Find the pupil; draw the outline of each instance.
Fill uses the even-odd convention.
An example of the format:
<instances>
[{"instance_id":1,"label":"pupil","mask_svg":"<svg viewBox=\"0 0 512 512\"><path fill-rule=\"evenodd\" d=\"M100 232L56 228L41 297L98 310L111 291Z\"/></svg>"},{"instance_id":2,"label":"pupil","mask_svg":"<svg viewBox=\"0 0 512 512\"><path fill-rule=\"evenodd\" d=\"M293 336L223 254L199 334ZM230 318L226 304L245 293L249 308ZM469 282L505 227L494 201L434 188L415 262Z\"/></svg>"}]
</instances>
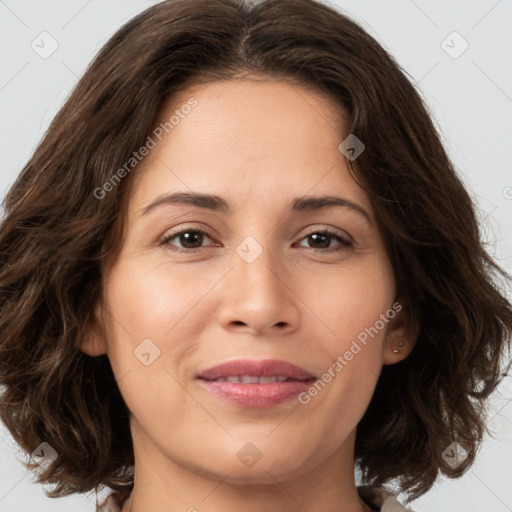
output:
<instances>
[{"instance_id":1,"label":"pupil","mask_svg":"<svg viewBox=\"0 0 512 512\"><path fill-rule=\"evenodd\" d=\"M195 231L190 231L192 232L188 232L181 235L182 241L182 245L185 247L189 248L193 248L195 247L190 247L190 245L194 246L197 241L198 238L200 243L202 240L202 234L199 233ZM195 237L196 241L194 243L194 239ZM185 240L185 243L183 243L183 240ZM201 243L198 244L201 245Z\"/></svg>"},{"instance_id":2,"label":"pupil","mask_svg":"<svg viewBox=\"0 0 512 512\"><path fill-rule=\"evenodd\" d=\"M329 247L330 235L322 234L313 234L308 236L313 239L314 244L315 243L318 243L318 238L324 239L323 240L324 243L321 243L322 247L323 248L327 248Z\"/></svg>"},{"instance_id":3,"label":"pupil","mask_svg":"<svg viewBox=\"0 0 512 512\"><path fill-rule=\"evenodd\" d=\"M202 234L196 231L191 231L185 233L181 235L181 241L183 246L187 248L193 248L198 242L201 246L202 238ZM310 242L312 241L313 243L321 246L321 248L328 248L330 240L330 235L318 233L309 235Z\"/></svg>"}]
</instances>

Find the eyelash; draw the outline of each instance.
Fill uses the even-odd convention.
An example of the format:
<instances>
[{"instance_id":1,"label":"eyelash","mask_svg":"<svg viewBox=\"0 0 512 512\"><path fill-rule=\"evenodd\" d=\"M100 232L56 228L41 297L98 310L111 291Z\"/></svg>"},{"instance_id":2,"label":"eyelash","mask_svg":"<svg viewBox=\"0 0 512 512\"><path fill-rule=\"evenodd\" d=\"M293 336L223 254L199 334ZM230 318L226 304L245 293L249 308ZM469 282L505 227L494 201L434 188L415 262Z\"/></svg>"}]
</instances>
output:
<instances>
[{"instance_id":1,"label":"eyelash","mask_svg":"<svg viewBox=\"0 0 512 512\"><path fill-rule=\"evenodd\" d=\"M213 240L213 238L206 231L196 228L185 228L180 231L166 236L159 241L159 246L167 245L170 250L183 253L195 253L204 249L207 249L213 246L188 249L171 246L170 241L186 233L196 233L204 235ZM325 229L321 230L312 231L300 239L302 240L314 234L319 234L331 236L340 242L341 246L334 248L321 249L317 248L312 248L313 251L328 253L336 252L353 247L352 242L342 237L338 233L326 227Z\"/></svg>"}]
</instances>

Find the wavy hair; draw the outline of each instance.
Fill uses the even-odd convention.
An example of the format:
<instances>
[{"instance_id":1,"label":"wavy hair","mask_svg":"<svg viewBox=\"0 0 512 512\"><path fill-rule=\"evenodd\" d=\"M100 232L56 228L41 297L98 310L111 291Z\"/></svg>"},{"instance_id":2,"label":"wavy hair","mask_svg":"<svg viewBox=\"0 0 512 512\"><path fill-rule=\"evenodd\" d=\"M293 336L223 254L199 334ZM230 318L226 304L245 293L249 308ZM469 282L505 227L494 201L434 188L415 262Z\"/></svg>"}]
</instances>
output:
<instances>
[{"instance_id":1,"label":"wavy hair","mask_svg":"<svg viewBox=\"0 0 512 512\"><path fill-rule=\"evenodd\" d=\"M476 206L451 163L427 107L401 67L369 33L341 12L316 0L167 0L147 9L120 28L99 52L57 115L5 198L0 231L0 333L0 417L18 444L28 453L47 441L59 456L39 474L38 482L58 484L48 495L54 497L91 490L102 484L120 491L132 488L134 456L129 424L129 412L120 393L107 356L90 357L79 349L95 304L101 299L105 263L114 260L123 242L126 207L134 170L99 200L96 192L146 142L162 104L187 85L235 78L244 73L280 78L321 92L345 112L347 133L354 133L367 148L350 166L354 176L370 197L394 271L397 289L410 320L420 326L415 348L403 362L384 366L373 397L356 430L355 457L365 481L379 485L395 479L412 500L429 490L439 473L457 478L472 465L486 426L486 400L503 377L502 360L512 335L512 309L503 286L510 278L487 253L480 231ZM442 452L455 440L467 450L467 458L455 469L445 462Z\"/></svg>"}]
</instances>

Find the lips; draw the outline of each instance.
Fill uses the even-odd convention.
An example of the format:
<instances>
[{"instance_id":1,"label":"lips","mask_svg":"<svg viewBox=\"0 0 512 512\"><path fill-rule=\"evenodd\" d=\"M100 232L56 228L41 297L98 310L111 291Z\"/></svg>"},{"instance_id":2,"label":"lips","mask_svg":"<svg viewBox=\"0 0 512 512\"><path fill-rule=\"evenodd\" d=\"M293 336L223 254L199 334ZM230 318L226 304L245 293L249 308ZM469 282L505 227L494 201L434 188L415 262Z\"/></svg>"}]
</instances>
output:
<instances>
[{"instance_id":1,"label":"lips","mask_svg":"<svg viewBox=\"0 0 512 512\"><path fill-rule=\"evenodd\" d=\"M306 390L316 378L311 373L300 367L284 361L274 360L255 361L251 360L238 360L224 363L211 368L200 373L197 378L203 387L217 397L232 404L243 407L269 408L290 400Z\"/></svg>"},{"instance_id":2,"label":"lips","mask_svg":"<svg viewBox=\"0 0 512 512\"><path fill-rule=\"evenodd\" d=\"M231 376L218 378L213 380L213 382L235 382L247 384L262 384L276 382L284 382L288 380L297 380L295 379L291 379L285 376L258 376L244 375L240 376L230 375Z\"/></svg>"},{"instance_id":3,"label":"lips","mask_svg":"<svg viewBox=\"0 0 512 512\"><path fill-rule=\"evenodd\" d=\"M238 360L226 362L201 372L198 378L205 380L214 381L221 379L221 381L251 383L255 384L257 383L274 382L272 381L267 381L267 378L276 378L278 382L289 380L304 381L316 378L312 374L300 367L285 361L272 359L260 361L248 360Z\"/></svg>"}]
</instances>

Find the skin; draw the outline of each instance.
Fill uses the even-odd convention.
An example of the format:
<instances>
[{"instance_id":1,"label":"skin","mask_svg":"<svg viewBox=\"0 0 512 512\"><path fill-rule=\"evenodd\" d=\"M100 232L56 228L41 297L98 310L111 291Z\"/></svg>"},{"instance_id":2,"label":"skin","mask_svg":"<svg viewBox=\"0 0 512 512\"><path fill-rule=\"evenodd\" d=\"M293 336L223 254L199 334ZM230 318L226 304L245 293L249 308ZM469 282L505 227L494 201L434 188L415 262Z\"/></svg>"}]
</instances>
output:
<instances>
[{"instance_id":1,"label":"skin","mask_svg":"<svg viewBox=\"0 0 512 512\"><path fill-rule=\"evenodd\" d=\"M269 409L238 407L205 390L195 378L199 371L235 358L281 359L302 367L318 376L332 366L364 329L370 327L397 301L394 276L368 197L351 176L347 161L337 147L346 136L343 116L331 100L308 89L270 78L247 77L243 79L188 86L165 105L159 121L165 121L193 95L199 104L173 128L137 167L129 200L126 236L120 253L104 278L104 294L96 309L82 350L92 356L107 353L122 394L131 412L131 428L135 453L135 486L122 512L226 511L359 512L368 510L359 498L354 481L354 446L356 427L370 401L383 364L395 364L411 352L417 331L407 323L402 310L305 406L295 398ZM184 204L160 206L143 215L141 211L162 194L179 191L217 194L227 200L233 213L215 212ZM370 220L349 207L327 207L317 211L291 212L291 200L306 195L337 195L365 208ZM147 338L159 348L161 355L146 367L133 352ZM235 249L250 235L264 251L250 264ZM250 468L241 463L236 453L249 441L261 452L261 459ZM185 228L206 230L188 246L182 235L160 246L161 239ZM329 227L354 244L347 248L332 236L324 243L307 236ZM173 248L200 247L196 252L172 252ZM392 351L402 342L398 355Z\"/></svg>"}]
</instances>

